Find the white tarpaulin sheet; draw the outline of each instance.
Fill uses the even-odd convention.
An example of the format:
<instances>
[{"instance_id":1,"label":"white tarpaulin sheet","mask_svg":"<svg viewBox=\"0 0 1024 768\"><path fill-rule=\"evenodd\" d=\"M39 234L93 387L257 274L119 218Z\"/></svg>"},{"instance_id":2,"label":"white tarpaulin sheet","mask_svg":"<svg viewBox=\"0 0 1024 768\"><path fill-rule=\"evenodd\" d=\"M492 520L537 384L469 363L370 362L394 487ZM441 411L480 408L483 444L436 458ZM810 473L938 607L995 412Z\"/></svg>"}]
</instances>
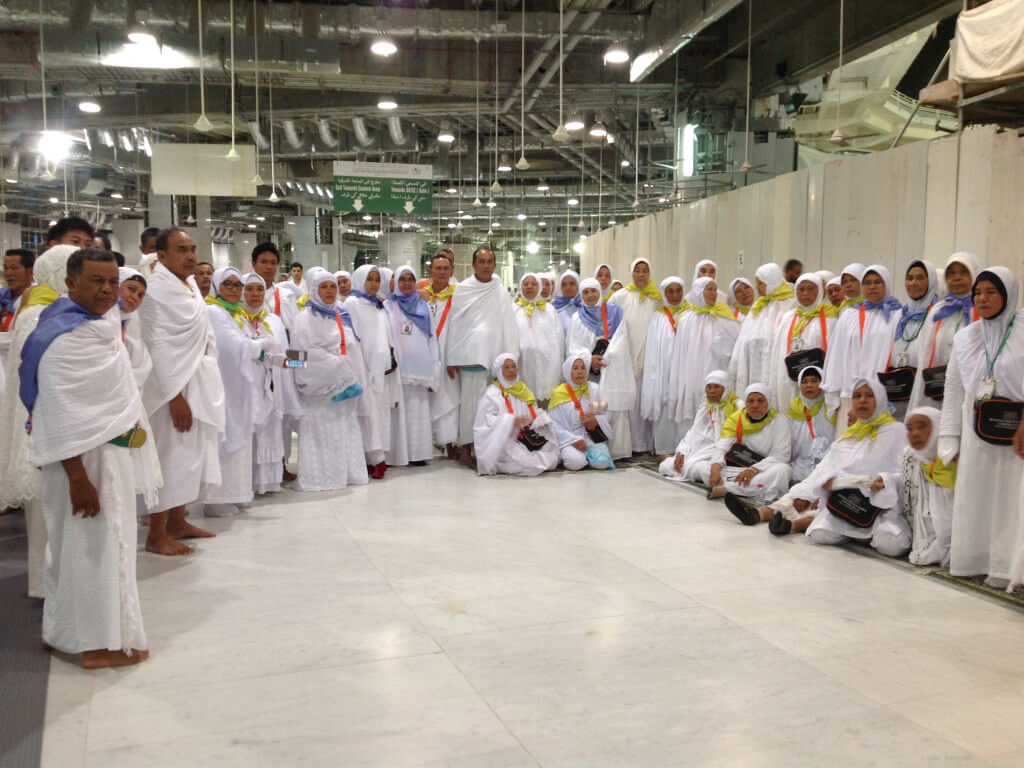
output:
<instances>
[{"instance_id":1,"label":"white tarpaulin sheet","mask_svg":"<svg viewBox=\"0 0 1024 768\"><path fill-rule=\"evenodd\" d=\"M977 8L963 12L958 17L951 71L954 79L963 82L975 82L988 80L1013 73L1024 72L1024 0L992 0Z\"/></svg>"}]
</instances>

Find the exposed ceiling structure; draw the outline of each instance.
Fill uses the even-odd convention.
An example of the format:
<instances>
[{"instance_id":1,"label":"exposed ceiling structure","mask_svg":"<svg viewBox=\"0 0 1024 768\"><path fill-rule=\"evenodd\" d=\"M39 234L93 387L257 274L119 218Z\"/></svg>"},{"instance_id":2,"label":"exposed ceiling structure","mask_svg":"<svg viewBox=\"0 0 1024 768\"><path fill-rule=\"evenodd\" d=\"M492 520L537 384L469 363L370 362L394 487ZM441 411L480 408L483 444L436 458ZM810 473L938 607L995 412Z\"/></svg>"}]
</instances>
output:
<instances>
[{"instance_id":1,"label":"exposed ceiling structure","mask_svg":"<svg viewBox=\"0 0 1024 768\"><path fill-rule=\"evenodd\" d=\"M260 217L260 231L279 232L286 217L330 209L331 162L338 159L432 164L434 171L434 216L375 220L377 229L411 226L476 243L486 236L512 249L528 239L561 249L577 234L734 185L739 161L726 138L744 129L749 17L753 130L791 133L814 144L814 128L801 129L830 99L829 81L839 57L839 0L793 0L787 3L732 0L337 0L303 1L201 0L178 0L5 0L0 9L0 137L5 215L39 228L65 210L90 212L98 221L147 215L150 147L157 142L225 143L234 140L258 146L260 185L255 200L214 199L209 225L229 227ZM849 62L954 14L962 3L945 0L861 0L845 4L844 56ZM847 94L860 100L856 117L879 135L893 132L867 93L896 86L884 81ZM680 179L678 142L683 124L697 125L696 184ZM68 161L53 166L38 150L44 127L65 132L72 138ZM788 119L782 105L796 89L817 79L822 86ZM552 136L572 115L584 124L563 143ZM603 60L612 45L627 49L632 59L621 64ZM383 34L397 50L389 56L375 55L370 48ZM128 35L141 30L156 38L153 48L131 42ZM899 64L905 71L916 55L905 50ZM195 129L202 110L211 124L208 130ZM377 106L385 95L397 104L388 111ZM81 112L83 101L97 105L100 111ZM193 201L181 199L181 211L193 212ZM437 140L445 130L455 135L451 143ZM354 213L344 222L366 226Z\"/></svg>"}]
</instances>

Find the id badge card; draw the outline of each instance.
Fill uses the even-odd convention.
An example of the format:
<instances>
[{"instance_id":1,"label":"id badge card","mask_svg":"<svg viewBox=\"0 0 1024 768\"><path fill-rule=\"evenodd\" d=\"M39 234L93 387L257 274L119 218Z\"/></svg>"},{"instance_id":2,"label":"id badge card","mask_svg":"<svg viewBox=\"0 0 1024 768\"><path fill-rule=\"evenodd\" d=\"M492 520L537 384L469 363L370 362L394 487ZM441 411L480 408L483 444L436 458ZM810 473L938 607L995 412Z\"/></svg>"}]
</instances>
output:
<instances>
[{"instance_id":1,"label":"id badge card","mask_svg":"<svg viewBox=\"0 0 1024 768\"><path fill-rule=\"evenodd\" d=\"M410 336L412 333L412 325L410 321L406 321L402 323L401 332L402 335Z\"/></svg>"},{"instance_id":2,"label":"id badge card","mask_svg":"<svg viewBox=\"0 0 1024 768\"><path fill-rule=\"evenodd\" d=\"M991 399L994 395L995 388L997 383L995 379L985 376L980 381L976 393L976 398L980 401Z\"/></svg>"}]
</instances>

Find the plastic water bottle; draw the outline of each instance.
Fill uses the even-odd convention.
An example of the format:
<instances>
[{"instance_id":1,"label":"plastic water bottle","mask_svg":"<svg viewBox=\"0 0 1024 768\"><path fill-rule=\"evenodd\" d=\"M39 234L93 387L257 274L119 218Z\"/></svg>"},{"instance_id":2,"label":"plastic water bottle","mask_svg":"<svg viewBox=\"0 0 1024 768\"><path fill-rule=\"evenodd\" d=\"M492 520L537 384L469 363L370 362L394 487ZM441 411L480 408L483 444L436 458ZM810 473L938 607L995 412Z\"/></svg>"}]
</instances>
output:
<instances>
[{"instance_id":1,"label":"plastic water bottle","mask_svg":"<svg viewBox=\"0 0 1024 768\"><path fill-rule=\"evenodd\" d=\"M759 508L767 506L768 502L763 484L758 483L754 499L754 503Z\"/></svg>"}]
</instances>

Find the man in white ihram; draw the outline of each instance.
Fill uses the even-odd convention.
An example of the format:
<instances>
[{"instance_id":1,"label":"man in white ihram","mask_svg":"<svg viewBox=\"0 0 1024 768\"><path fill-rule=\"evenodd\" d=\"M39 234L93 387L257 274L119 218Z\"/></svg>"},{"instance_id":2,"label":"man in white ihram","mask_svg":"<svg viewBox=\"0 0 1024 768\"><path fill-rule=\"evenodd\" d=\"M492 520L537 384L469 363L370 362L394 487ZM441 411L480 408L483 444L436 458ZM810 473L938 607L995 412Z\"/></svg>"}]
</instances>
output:
<instances>
[{"instance_id":1,"label":"man in white ihram","mask_svg":"<svg viewBox=\"0 0 1024 768\"><path fill-rule=\"evenodd\" d=\"M193 277L196 260L196 246L188 234L178 228L162 230L157 237L158 260L148 281L147 297L136 314L140 315L142 335L153 362L153 371L146 381L143 398L150 419L164 480L157 508L163 511L152 514L145 549L161 555L188 555L194 550L177 539L211 537L216 535L186 522L185 506L201 498L203 486L220 484L218 433L224 431L225 419L223 385L218 366L215 339L209 322L207 308Z\"/></svg>"},{"instance_id":2,"label":"man in white ihram","mask_svg":"<svg viewBox=\"0 0 1024 768\"><path fill-rule=\"evenodd\" d=\"M68 297L58 299L41 314L39 324L26 341L19 371L20 395L30 416L29 461L42 469L43 508L48 535L42 641L51 648L69 654L82 654L81 665L90 668L132 665L148 658L136 583L136 491L131 453L144 442L144 432L136 429L144 411L127 349L121 340L118 324L102 317L118 302L118 267L113 255L98 248L79 249L68 259Z\"/></svg>"}]
</instances>

